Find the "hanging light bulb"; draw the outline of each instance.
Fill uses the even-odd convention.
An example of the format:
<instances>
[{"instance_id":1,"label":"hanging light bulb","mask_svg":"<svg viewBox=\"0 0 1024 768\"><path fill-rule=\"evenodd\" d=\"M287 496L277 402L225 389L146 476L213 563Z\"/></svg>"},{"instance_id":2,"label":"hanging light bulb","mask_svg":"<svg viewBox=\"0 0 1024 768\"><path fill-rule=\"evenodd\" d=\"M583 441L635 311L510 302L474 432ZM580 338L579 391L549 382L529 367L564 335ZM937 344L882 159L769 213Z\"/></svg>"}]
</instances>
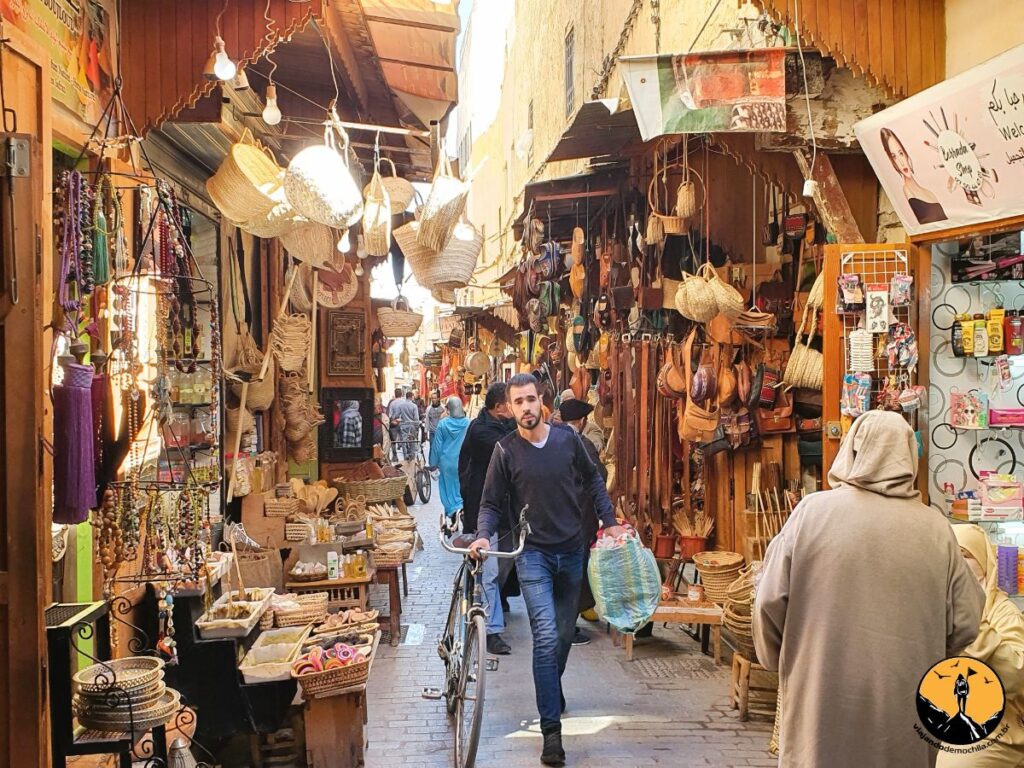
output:
<instances>
[{"instance_id":1,"label":"hanging light bulb","mask_svg":"<svg viewBox=\"0 0 1024 768\"><path fill-rule=\"evenodd\" d=\"M356 254L359 259L364 259L368 257L368 253L365 246L365 241L364 236L361 234L357 236Z\"/></svg>"},{"instance_id":2,"label":"hanging light bulb","mask_svg":"<svg viewBox=\"0 0 1024 768\"><path fill-rule=\"evenodd\" d=\"M340 239L337 244L337 250L341 253L347 253L350 249L351 245L350 242L349 229L345 229Z\"/></svg>"},{"instance_id":3,"label":"hanging light bulb","mask_svg":"<svg viewBox=\"0 0 1024 768\"><path fill-rule=\"evenodd\" d=\"M218 35L214 39L214 47L204 70L204 76L211 80L218 79L224 81L233 80L237 71L236 65L227 55L223 38Z\"/></svg>"},{"instance_id":4,"label":"hanging light bulb","mask_svg":"<svg viewBox=\"0 0 1024 768\"><path fill-rule=\"evenodd\" d=\"M268 84L266 91L266 104L262 114L262 119L267 125L274 126L279 124L282 119L282 114L277 103L276 85Z\"/></svg>"},{"instance_id":5,"label":"hanging light bulb","mask_svg":"<svg viewBox=\"0 0 1024 768\"><path fill-rule=\"evenodd\" d=\"M354 272L357 277L360 277L364 275L365 271L362 265L361 261L357 263Z\"/></svg>"},{"instance_id":6,"label":"hanging light bulb","mask_svg":"<svg viewBox=\"0 0 1024 768\"><path fill-rule=\"evenodd\" d=\"M242 90L249 90L251 86L248 80L244 67L238 67L236 74L232 79L231 84L232 89L237 91Z\"/></svg>"}]
</instances>

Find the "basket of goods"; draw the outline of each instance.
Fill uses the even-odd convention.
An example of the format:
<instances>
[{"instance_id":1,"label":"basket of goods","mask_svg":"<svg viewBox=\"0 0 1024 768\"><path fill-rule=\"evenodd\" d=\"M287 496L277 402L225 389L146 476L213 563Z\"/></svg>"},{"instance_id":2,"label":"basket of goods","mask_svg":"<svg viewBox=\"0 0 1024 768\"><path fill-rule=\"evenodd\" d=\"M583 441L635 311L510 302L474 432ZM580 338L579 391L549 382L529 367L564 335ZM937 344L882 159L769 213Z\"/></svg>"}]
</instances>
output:
<instances>
[{"instance_id":1,"label":"basket of goods","mask_svg":"<svg viewBox=\"0 0 1024 768\"><path fill-rule=\"evenodd\" d=\"M742 554L725 551L706 551L697 553L693 557L695 567L700 575L708 599L720 605L724 604L728 593L729 586L735 581L744 562Z\"/></svg>"},{"instance_id":2,"label":"basket of goods","mask_svg":"<svg viewBox=\"0 0 1024 768\"><path fill-rule=\"evenodd\" d=\"M409 542L390 542L388 543L378 544L377 549L373 551L373 562L375 568L382 568L395 567L407 562L410 558L412 554L413 544Z\"/></svg>"},{"instance_id":3,"label":"basket of goods","mask_svg":"<svg viewBox=\"0 0 1024 768\"><path fill-rule=\"evenodd\" d=\"M202 639L216 639L242 637L246 637L259 621L266 607L263 603L256 604L244 601L218 601L195 622Z\"/></svg>"},{"instance_id":4,"label":"basket of goods","mask_svg":"<svg viewBox=\"0 0 1024 768\"><path fill-rule=\"evenodd\" d=\"M308 562L298 561L289 572L289 576L292 581L301 582L310 582L325 579L327 575L327 568L326 564L319 562Z\"/></svg>"},{"instance_id":5,"label":"basket of goods","mask_svg":"<svg viewBox=\"0 0 1024 768\"><path fill-rule=\"evenodd\" d=\"M391 303L390 307L382 307L376 310L381 331L386 338L406 338L415 335L421 326L423 319L423 314L411 311L407 300L401 296L397 296Z\"/></svg>"},{"instance_id":6,"label":"basket of goods","mask_svg":"<svg viewBox=\"0 0 1024 768\"><path fill-rule=\"evenodd\" d=\"M327 615L329 595L326 591L304 594L296 594L290 593L275 596L271 603L275 616L275 622L278 627L284 627L299 626L307 624L317 624L323 622Z\"/></svg>"},{"instance_id":7,"label":"basket of goods","mask_svg":"<svg viewBox=\"0 0 1024 768\"><path fill-rule=\"evenodd\" d=\"M290 517L302 513L305 509L305 505L302 500L296 497L286 497L282 498L266 499L264 502L264 512L267 517Z\"/></svg>"},{"instance_id":8,"label":"basket of goods","mask_svg":"<svg viewBox=\"0 0 1024 768\"><path fill-rule=\"evenodd\" d=\"M268 150L257 143L249 130L244 129L240 141L233 144L217 171L205 184L215 205L230 220L240 222L262 217L284 201L282 185L282 170Z\"/></svg>"},{"instance_id":9,"label":"basket of goods","mask_svg":"<svg viewBox=\"0 0 1024 768\"><path fill-rule=\"evenodd\" d=\"M365 683L368 676L371 654L342 643L338 643L328 650L315 646L292 663L291 674L299 682L305 696L329 696L347 688Z\"/></svg>"},{"instance_id":10,"label":"basket of goods","mask_svg":"<svg viewBox=\"0 0 1024 768\"><path fill-rule=\"evenodd\" d=\"M323 622L314 628L313 634L336 633L342 631L354 631L358 628L366 626L376 621L380 611L374 610L349 609L329 614Z\"/></svg>"},{"instance_id":11,"label":"basket of goods","mask_svg":"<svg viewBox=\"0 0 1024 768\"><path fill-rule=\"evenodd\" d=\"M392 501L402 496L407 485L408 480L406 475L399 470L399 475L394 477L384 477L376 479L352 479L345 477L337 477L332 480L332 485L337 488L340 495L350 497L363 497L368 504Z\"/></svg>"},{"instance_id":12,"label":"basket of goods","mask_svg":"<svg viewBox=\"0 0 1024 768\"><path fill-rule=\"evenodd\" d=\"M285 525L285 540L291 542L302 542L309 541L312 535L315 531L315 522L305 516L300 515L287 519Z\"/></svg>"},{"instance_id":13,"label":"basket of goods","mask_svg":"<svg viewBox=\"0 0 1024 768\"><path fill-rule=\"evenodd\" d=\"M268 630L261 634L246 654L238 668L247 684L263 683L290 679L292 662L302 653L302 645L309 633L311 626L307 625Z\"/></svg>"},{"instance_id":14,"label":"basket of goods","mask_svg":"<svg viewBox=\"0 0 1024 768\"><path fill-rule=\"evenodd\" d=\"M756 655L752 635L753 576L749 568L740 572L740 576L728 587L724 608L723 622L733 638L737 650L748 659L756 663Z\"/></svg>"},{"instance_id":15,"label":"basket of goods","mask_svg":"<svg viewBox=\"0 0 1024 768\"><path fill-rule=\"evenodd\" d=\"M713 519L705 510L700 510L690 516L680 503L674 503L673 526L680 539L680 556L684 561L692 559L696 554L704 551L713 526Z\"/></svg>"},{"instance_id":16,"label":"basket of goods","mask_svg":"<svg viewBox=\"0 0 1024 768\"><path fill-rule=\"evenodd\" d=\"M380 158L381 167L385 162L391 167L391 176L381 174L380 178L384 189L387 193L391 206L391 211L396 214L403 212L407 209L415 194L415 190L411 182L398 176L394 163L388 158ZM364 197L369 195L371 185L367 184L364 188Z\"/></svg>"},{"instance_id":17,"label":"basket of goods","mask_svg":"<svg viewBox=\"0 0 1024 768\"><path fill-rule=\"evenodd\" d=\"M374 633L364 631L342 630L334 632L312 635L303 641L302 652L306 653L314 647L319 647L325 651L329 650L339 643L349 646L366 655L371 653L374 640Z\"/></svg>"}]
</instances>

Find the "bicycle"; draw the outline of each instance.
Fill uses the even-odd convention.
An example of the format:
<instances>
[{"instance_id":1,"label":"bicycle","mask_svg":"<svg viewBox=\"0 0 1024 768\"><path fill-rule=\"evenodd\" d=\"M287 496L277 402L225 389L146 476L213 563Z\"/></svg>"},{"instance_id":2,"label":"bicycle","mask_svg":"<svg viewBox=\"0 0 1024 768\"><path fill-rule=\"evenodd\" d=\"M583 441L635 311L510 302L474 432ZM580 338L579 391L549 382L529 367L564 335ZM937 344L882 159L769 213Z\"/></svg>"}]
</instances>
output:
<instances>
[{"instance_id":1,"label":"bicycle","mask_svg":"<svg viewBox=\"0 0 1024 768\"><path fill-rule=\"evenodd\" d=\"M399 467L406 473L408 480L403 499L407 505L411 505L415 502L417 494L423 504L428 503L431 497L432 489L432 483L423 449L422 435L417 438L402 440L391 439L391 460L394 465Z\"/></svg>"},{"instance_id":2,"label":"bicycle","mask_svg":"<svg viewBox=\"0 0 1024 768\"><path fill-rule=\"evenodd\" d=\"M486 610L484 606L481 570L485 557L514 558L523 551L530 529L526 516L528 505L520 511L518 547L512 552L487 551L481 559L473 558L468 547L476 538L475 534L465 533L453 538L451 544L446 539L454 530L454 524L442 513L440 537L441 546L448 552L463 555L463 561L455 576L451 601L444 632L438 642L438 652L446 668L444 689L424 689L423 697L432 700L445 699L448 716L455 718L454 764L456 768L474 768L483 713L486 673L497 669L497 659L486 660Z\"/></svg>"}]
</instances>

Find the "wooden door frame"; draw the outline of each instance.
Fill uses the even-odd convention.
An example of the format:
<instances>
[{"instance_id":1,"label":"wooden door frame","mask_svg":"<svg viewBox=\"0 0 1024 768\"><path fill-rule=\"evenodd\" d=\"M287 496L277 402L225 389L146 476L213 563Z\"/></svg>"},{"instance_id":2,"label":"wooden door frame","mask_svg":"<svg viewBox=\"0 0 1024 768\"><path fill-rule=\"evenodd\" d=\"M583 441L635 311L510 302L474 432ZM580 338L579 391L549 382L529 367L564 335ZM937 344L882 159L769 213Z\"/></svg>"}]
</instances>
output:
<instances>
[{"instance_id":1,"label":"wooden door frame","mask_svg":"<svg viewBox=\"0 0 1024 768\"><path fill-rule=\"evenodd\" d=\"M47 53L12 25L4 25L1 55L22 57L38 70L38 91L32 100L38 120L32 120L38 135L31 135L31 175L13 180L18 224L15 254L18 269L19 301L3 320L0 362L3 366L3 445L0 458L5 464L6 542L0 577L0 606L8 635L0 665L0 675L5 676L6 700L0 699L0 712L7 721L0 730L0 767L15 763L20 766L43 766L49 763L46 643L43 614L49 598L51 553L50 540L52 464L42 450L42 438L53 418L49 406L44 407L44 374L49 364L49 349L43 342L43 326L50 321L53 287L51 250L52 190L50 59ZM25 83L8 84L8 95L26 88ZM6 254L9 242L5 236L0 252ZM6 179L0 186L6 192Z\"/></svg>"}]
</instances>

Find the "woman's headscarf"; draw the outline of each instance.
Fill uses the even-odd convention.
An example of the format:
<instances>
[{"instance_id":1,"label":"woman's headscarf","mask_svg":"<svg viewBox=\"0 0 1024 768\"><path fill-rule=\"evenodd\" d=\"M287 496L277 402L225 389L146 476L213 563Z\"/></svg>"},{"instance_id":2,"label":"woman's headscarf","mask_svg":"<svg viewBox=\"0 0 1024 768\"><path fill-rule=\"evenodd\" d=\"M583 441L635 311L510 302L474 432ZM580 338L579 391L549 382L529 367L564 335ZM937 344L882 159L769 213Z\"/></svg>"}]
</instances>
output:
<instances>
[{"instance_id":1,"label":"woman's headscarf","mask_svg":"<svg viewBox=\"0 0 1024 768\"><path fill-rule=\"evenodd\" d=\"M463 404L460 398L456 396L452 396L447 399L446 406L449 416L455 418L463 418L465 415Z\"/></svg>"},{"instance_id":2,"label":"woman's headscarf","mask_svg":"<svg viewBox=\"0 0 1024 768\"><path fill-rule=\"evenodd\" d=\"M988 617L1000 591L997 582L997 560L995 551L985 532L979 526L972 524L957 524L952 526L954 534L961 548L967 551L979 564L985 575L985 585L986 600L983 614L983 619Z\"/></svg>"},{"instance_id":3,"label":"woman's headscarf","mask_svg":"<svg viewBox=\"0 0 1024 768\"><path fill-rule=\"evenodd\" d=\"M875 410L865 413L856 419L842 444L828 475L829 485L834 488L846 486L855 487L888 497L905 498L920 498L920 492L915 486L918 470L918 446L914 432L903 417L893 412Z\"/></svg>"}]
</instances>

